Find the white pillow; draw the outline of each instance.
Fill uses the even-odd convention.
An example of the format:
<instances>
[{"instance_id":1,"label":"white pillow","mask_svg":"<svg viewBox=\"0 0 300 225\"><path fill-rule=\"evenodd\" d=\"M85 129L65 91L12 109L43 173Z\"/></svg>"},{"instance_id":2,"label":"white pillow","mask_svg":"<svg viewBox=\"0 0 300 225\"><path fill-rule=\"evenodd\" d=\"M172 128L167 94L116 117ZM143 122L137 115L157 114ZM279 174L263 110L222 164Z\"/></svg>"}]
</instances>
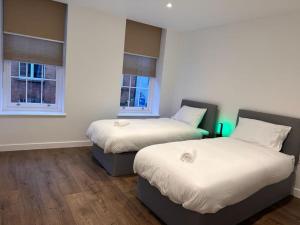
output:
<instances>
[{"instance_id":1,"label":"white pillow","mask_svg":"<svg viewBox=\"0 0 300 225\"><path fill-rule=\"evenodd\" d=\"M273 149L280 152L283 143L291 129L291 127L280 125L278 125L258 120L243 118L239 117L239 122L236 129L231 137L237 139L253 143L269 148Z\"/></svg>"},{"instance_id":2,"label":"white pillow","mask_svg":"<svg viewBox=\"0 0 300 225\"><path fill-rule=\"evenodd\" d=\"M172 118L173 119L186 123L190 125L196 129L201 122L207 110L207 109L191 107L187 106L183 106Z\"/></svg>"}]
</instances>

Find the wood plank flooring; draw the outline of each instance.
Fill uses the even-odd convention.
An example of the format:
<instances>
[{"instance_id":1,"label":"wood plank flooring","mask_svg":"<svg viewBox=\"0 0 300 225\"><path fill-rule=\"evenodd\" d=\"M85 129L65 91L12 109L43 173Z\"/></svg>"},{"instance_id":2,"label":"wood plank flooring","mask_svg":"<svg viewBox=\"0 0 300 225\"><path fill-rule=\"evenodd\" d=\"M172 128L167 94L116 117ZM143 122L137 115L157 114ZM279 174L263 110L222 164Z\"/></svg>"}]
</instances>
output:
<instances>
[{"instance_id":1,"label":"wood plank flooring","mask_svg":"<svg viewBox=\"0 0 300 225\"><path fill-rule=\"evenodd\" d=\"M70 149L43 150L10 152L4 152L0 153L0 225L143 225L157 225L162 224L153 214L140 203L136 197L136 177L113 178L107 175L101 167L92 159L88 148L74 148ZM251 218L242 224L247 225L253 224L258 225L300 225L300 200L292 197L283 201L269 209Z\"/></svg>"}]
</instances>

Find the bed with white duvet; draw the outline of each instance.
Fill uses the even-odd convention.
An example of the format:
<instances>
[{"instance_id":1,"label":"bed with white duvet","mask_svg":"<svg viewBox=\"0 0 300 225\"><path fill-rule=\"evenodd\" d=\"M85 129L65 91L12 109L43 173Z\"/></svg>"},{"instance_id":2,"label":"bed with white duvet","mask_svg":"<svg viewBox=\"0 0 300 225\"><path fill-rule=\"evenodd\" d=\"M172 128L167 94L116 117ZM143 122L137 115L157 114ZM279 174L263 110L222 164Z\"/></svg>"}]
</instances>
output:
<instances>
[{"instance_id":1,"label":"bed with white duvet","mask_svg":"<svg viewBox=\"0 0 300 225\"><path fill-rule=\"evenodd\" d=\"M142 119L121 119L99 120L91 123L87 131L87 135L93 144L91 150L93 158L112 176L133 175L133 163L136 152L145 147L156 144L196 139L200 139L204 137L213 135L218 111L217 105L189 100L182 100L181 108L177 112L172 118Z\"/></svg>"},{"instance_id":2,"label":"bed with white duvet","mask_svg":"<svg viewBox=\"0 0 300 225\"><path fill-rule=\"evenodd\" d=\"M231 138L222 138L188 141L150 146L138 152L134 164L134 170L139 175L137 188L138 198L156 215L167 224L174 225L210 225L214 224L221 225L235 225L291 195L294 188L295 176L295 166L299 163L300 143L300 119L267 113L241 109L238 113L237 126Z\"/></svg>"},{"instance_id":3,"label":"bed with white duvet","mask_svg":"<svg viewBox=\"0 0 300 225\"><path fill-rule=\"evenodd\" d=\"M203 135L207 135L210 133L203 129L193 127L186 123L170 118L160 118L158 119L147 119L113 120L101 120L93 122L87 130L87 135L91 141L103 149L105 153L115 153L132 152L137 151L149 145L175 141L181 141L193 139L201 139ZM120 122L120 125L115 124Z\"/></svg>"},{"instance_id":4,"label":"bed with white duvet","mask_svg":"<svg viewBox=\"0 0 300 225\"><path fill-rule=\"evenodd\" d=\"M134 170L138 175L147 180L152 185L158 189L162 195L166 196L173 202L182 205L184 208L204 214L209 213L215 213L227 206L240 202L264 187L281 181L289 177L294 169L294 156L284 154L265 147L232 138L217 138L215 139L195 140L150 146L139 151L136 156L134 163ZM182 155L188 152L192 153L194 158L191 162L183 160Z\"/></svg>"}]
</instances>

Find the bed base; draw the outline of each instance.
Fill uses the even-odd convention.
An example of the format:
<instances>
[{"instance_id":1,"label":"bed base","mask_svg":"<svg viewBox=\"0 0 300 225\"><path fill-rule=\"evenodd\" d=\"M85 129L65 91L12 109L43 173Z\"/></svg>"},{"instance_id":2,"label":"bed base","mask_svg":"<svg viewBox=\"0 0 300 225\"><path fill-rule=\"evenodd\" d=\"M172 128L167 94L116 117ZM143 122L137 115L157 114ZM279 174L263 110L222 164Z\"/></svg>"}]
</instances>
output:
<instances>
[{"instance_id":1,"label":"bed base","mask_svg":"<svg viewBox=\"0 0 300 225\"><path fill-rule=\"evenodd\" d=\"M275 203L289 196L291 193L295 175L293 174L287 179L279 183L268 186L257 192L246 199L236 204L227 207L213 214L201 214L184 208L180 205L174 203L160 193L158 189L151 185L148 181L141 177L138 178L138 197L143 203L147 207L164 222L169 225L235 225L249 218L259 212L269 207Z\"/></svg>"},{"instance_id":2,"label":"bed base","mask_svg":"<svg viewBox=\"0 0 300 225\"><path fill-rule=\"evenodd\" d=\"M105 154L103 149L98 146L94 144L91 149L92 155L96 161L100 163L103 168L107 171L109 175L114 176L121 176L132 175L134 174L133 169L133 164L136 153L137 152L130 152L115 154L109 153Z\"/></svg>"}]
</instances>

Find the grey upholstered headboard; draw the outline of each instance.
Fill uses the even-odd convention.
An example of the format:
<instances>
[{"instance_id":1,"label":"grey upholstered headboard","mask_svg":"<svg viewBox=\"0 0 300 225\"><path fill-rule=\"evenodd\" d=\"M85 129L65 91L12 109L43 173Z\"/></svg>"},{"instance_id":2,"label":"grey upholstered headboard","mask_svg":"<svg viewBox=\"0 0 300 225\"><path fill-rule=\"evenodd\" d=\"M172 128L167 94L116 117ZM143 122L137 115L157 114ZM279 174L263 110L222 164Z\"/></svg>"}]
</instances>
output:
<instances>
[{"instance_id":1,"label":"grey upholstered headboard","mask_svg":"<svg viewBox=\"0 0 300 225\"><path fill-rule=\"evenodd\" d=\"M187 106L201 108L206 108L207 110L205 115L198 127L203 129L209 131L209 136L213 136L215 132L216 118L217 120L218 112L218 106L213 104L206 103L189 100L183 99L181 105L182 106L186 105Z\"/></svg>"},{"instance_id":2,"label":"grey upholstered headboard","mask_svg":"<svg viewBox=\"0 0 300 225\"><path fill-rule=\"evenodd\" d=\"M296 118L289 117L271 114L240 109L238 115L240 117L261 120L263 121L281 125L289 126L292 127L291 131L288 136L284 143L283 147L281 151L282 152L289 155L294 155L295 157L295 162L296 166L298 164L300 149L300 119Z\"/></svg>"}]
</instances>

